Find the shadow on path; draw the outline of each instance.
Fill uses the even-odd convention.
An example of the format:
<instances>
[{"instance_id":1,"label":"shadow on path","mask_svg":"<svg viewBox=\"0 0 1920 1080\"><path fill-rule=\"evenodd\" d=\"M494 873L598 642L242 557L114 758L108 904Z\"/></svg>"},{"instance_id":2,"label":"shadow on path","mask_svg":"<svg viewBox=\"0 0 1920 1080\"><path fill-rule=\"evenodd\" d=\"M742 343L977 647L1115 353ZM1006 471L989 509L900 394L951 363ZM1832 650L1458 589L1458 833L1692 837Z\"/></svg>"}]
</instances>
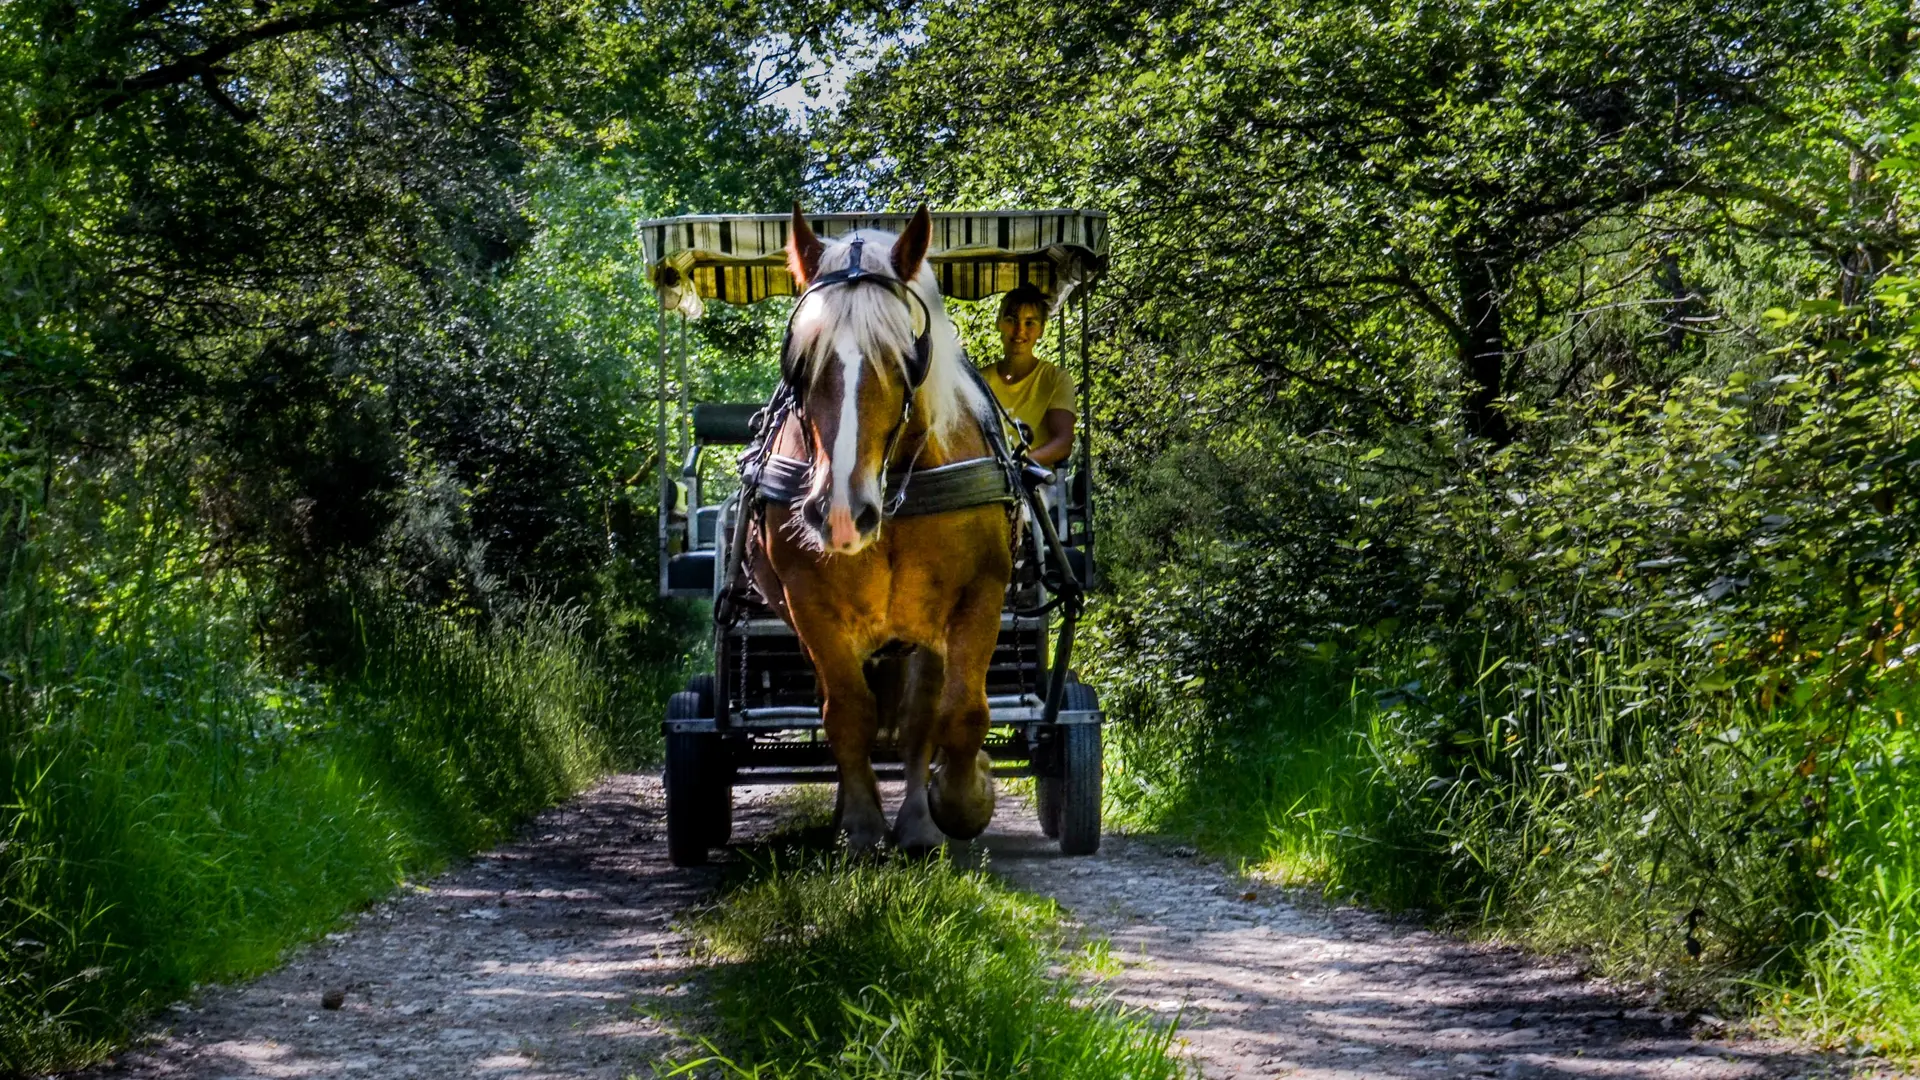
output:
<instances>
[{"instance_id":1,"label":"shadow on path","mask_svg":"<svg viewBox=\"0 0 1920 1080\"><path fill-rule=\"evenodd\" d=\"M351 927L295 954L286 966L246 985L209 991L195 1006L174 1006L151 1043L81 1077L154 1078L412 1077L621 1080L680 1047L645 1011L675 1008L693 966L673 921L773 852L810 853L832 848L827 829L791 825L805 799L756 788L736 791L736 846L713 867L676 871L666 861L659 780L632 775L613 778L573 802L537 817L515 842L372 908ZM1309 909L1208 864L1169 856L1142 842L1110 836L1096 857L1067 858L1039 834L1031 809L1005 797L992 830L959 857L980 859L1019 888L1053 897L1089 931L1109 938L1123 968L1111 984L1123 1002L1173 1019L1207 1077L1390 1078L1467 1077L1771 1078L1891 1075L1782 1042L1717 1038L1671 1014L1641 1007L1573 971L1511 950L1465 944L1355 908ZM341 1009L322 1007L328 990L346 991Z\"/></svg>"}]
</instances>

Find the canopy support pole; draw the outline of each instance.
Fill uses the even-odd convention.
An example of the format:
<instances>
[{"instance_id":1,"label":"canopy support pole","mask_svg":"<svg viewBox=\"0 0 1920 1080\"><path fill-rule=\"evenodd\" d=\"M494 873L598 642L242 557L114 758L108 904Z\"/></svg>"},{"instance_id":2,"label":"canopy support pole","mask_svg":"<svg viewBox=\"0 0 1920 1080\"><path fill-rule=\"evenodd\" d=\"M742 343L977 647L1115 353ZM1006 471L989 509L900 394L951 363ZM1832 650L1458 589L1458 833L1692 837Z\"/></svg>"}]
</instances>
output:
<instances>
[{"instance_id":1,"label":"canopy support pole","mask_svg":"<svg viewBox=\"0 0 1920 1080\"><path fill-rule=\"evenodd\" d=\"M683 476L687 483L687 535L686 550L691 550L699 545L694 523L695 512L700 505L701 492L697 471L690 472L695 463L692 454L694 443L691 422L691 406L688 373L688 321L684 316L679 319L677 380L680 414L675 433L678 439Z\"/></svg>"},{"instance_id":2,"label":"canopy support pole","mask_svg":"<svg viewBox=\"0 0 1920 1080\"><path fill-rule=\"evenodd\" d=\"M692 436L690 414L690 388L688 384L688 320L683 317L679 321L678 346L678 395L681 413L680 420L676 434L680 439L680 448L684 451L692 447Z\"/></svg>"},{"instance_id":3,"label":"canopy support pole","mask_svg":"<svg viewBox=\"0 0 1920 1080\"><path fill-rule=\"evenodd\" d=\"M1079 337L1082 426L1085 437L1079 442L1081 485L1086 493L1086 505L1082 508L1084 535L1082 545L1088 556L1089 568L1093 567L1094 530L1092 496L1094 488L1092 469L1091 445L1095 432L1093 406L1093 385L1091 377L1088 339L1090 298L1092 290L1090 283L1080 290L1079 301L1080 325ZM1092 580L1081 584L1091 587Z\"/></svg>"},{"instance_id":4,"label":"canopy support pole","mask_svg":"<svg viewBox=\"0 0 1920 1080\"><path fill-rule=\"evenodd\" d=\"M659 477L656 493L658 508L657 552L659 589L662 596L668 595L669 523L672 487L670 457L668 442L666 372L669 344L665 298L662 292L658 306L656 388L657 423L656 428L656 454Z\"/></svg>"}]
</instances>

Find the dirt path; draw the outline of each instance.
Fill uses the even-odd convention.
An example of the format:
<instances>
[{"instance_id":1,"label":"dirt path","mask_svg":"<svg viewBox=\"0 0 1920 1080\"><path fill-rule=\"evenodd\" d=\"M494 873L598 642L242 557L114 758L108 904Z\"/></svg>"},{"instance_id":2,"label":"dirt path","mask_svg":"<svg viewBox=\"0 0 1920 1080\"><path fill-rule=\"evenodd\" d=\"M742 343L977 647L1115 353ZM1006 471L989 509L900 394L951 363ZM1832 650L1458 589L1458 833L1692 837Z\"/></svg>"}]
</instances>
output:
<instances>
[{"instance_id":1,"label":"dirt path","mask_svg":"<svg viewBox=\"0 0 1920 1080\"><path fill-rule=\"evenodd\" d=\"M1356 908L1306 908L1224 871L1140 842L1111 836L1093 859L1064 860L1024 814L998 825L988 843L993 867L1017 886L1054 897L1090 930L1108 938L1124 968L1113 983L1124 1002L1180 1018L1181 1031L1206 1076L1212 1078L1622 1078L1760 1078L1869 1076L1876 1070L1781 1042L1720 1037L1721 1029L1617 997L1571 968L1544 963L1515 950L1466 944Z\"/></svg>"},{"instance_id":2,"label":"dirt path","mask_svg":"<svg viewBox=\"0 0 1920 1080\"><path fill-rule=\"evenodd\" d=\"M675 871L666 865L657 778L624 776L536 819L521 840L372 908L352 927L298 953L284 968L243 986L216 990L161 1017L166 1031L87 1078L498 1077L507 1080L648 1077L673 1037L634 1005L675 996L692 968L672 921L715 887L717 871ZM1114 982L1125 1001L1169 1015L1180 1012L1183 1036L1208 1077L1523 1077L1740 1078L1862 1075L1871 1072L1787 1044L1712 1038L1712 1031L1610 996L1568 971L1508 951L1463 945L1356 910L1312 911L1245 884L1221 870L1115 838L1093 859L1065 859L1038 834L1030 812L1009 799L983 846L992 867L1023 888L1053 895L1090 929L1109 936L1124 969ZM762 836L776 823L768 791L742 791L738 800L738 835ZM339 1009L325 1008L328 991L345 991Z\"/></svg>"}]
</instances>

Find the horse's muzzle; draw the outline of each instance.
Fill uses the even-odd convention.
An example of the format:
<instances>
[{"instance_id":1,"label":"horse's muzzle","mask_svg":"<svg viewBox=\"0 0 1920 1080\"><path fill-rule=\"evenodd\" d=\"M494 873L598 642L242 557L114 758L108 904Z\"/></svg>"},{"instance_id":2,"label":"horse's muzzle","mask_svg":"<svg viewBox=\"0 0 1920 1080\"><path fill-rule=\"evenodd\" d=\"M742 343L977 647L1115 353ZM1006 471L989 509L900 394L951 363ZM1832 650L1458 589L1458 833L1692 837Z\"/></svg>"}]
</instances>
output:
<instances>
[{"instance_id":1,"label":"horse's muzzle","mask_svg":"<svg viewBox=\"0 0 1920 1080\"><path fill-rule=\"evenodd\" d=\"M804 523L815 532L825 550L849 554L862 548L879 529L882 519L880 507L874 501L855 495L850 509L830 508L830 498L824 494L804 500L801 507L801 516Z\"/></svg>"}]
</instances>

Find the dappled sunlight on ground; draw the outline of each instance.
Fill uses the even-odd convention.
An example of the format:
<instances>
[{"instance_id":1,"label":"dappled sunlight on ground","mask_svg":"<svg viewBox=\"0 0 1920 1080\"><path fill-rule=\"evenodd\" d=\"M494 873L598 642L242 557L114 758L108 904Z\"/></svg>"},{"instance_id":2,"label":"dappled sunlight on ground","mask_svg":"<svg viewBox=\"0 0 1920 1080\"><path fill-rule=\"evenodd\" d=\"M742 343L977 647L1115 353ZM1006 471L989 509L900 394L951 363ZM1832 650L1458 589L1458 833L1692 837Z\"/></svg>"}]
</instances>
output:
<instances>
[{"instance_id":1,"label":"dappled sunlight on ground","mask_svg":"<svg viewBox=\"0 0 1920 1080\"><path fill-rule=\"evenodd\" d=\"M749 861L781 848L828 846L831 789L744 789L736 794L737 846L705 870L674 870L666 862L657 778L625 776L533 821L517 842L373 908L267 977L164 1012L150 1044L84 1076L253 1080L338 1076L620 1080L685 1047L654 1015L698 1015L687 983L695 968L674 922ZM984 863L1022 889L1053 896L1088 934L1111 939L1112 989L1124 1003L1177 1023L1189 1051L1208 1077L1384 1078L1531 1077L1733 1080L1875 1074L1876 1067L1842 1061L1789 1043L1725 1037L1721 1028L1645 1006L1560 965L1509 949L1464 943L1360 909L1297 903L1282 890L1143 839L1109 837L1096 857L1067 858L1040 835L1030 807L1008 794L985 838L954 853ZM324 994L344 990L338 1009L324 1008Z\"/></svg>"}]
</instances>

